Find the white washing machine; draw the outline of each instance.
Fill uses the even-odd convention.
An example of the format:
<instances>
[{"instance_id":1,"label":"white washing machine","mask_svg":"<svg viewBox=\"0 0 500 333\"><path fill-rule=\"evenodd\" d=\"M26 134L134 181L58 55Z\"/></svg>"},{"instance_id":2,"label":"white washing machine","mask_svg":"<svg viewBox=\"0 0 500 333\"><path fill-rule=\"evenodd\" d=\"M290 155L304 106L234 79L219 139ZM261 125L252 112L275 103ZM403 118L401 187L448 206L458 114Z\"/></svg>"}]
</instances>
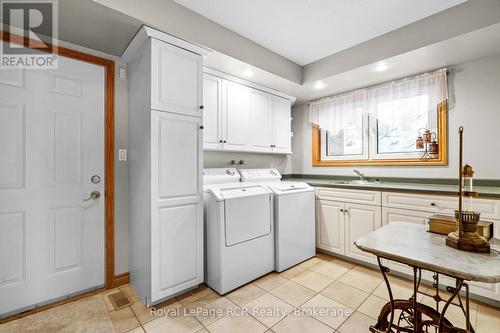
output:
<instances>
[{"instance_id":1,"label":"white washing machine","mask_svg":"<svg viewBox=\"0 0 500 333\"><path fill-rule=\"evenodd\" d=\"M270 189L265 186L254 183L241 183L238 171L233 168L218 168L216 169L204 169L203 179L204 183L204 212L205 234L205 282L220 294L224 294L261 276L274 270L274 256L273 195Z\"/></svg>"},{"instance_id":2,"label":"white washing machine","mask_svg":"<svg viewBox=\"0 0 500 333\"><path fill-rule=\"evenodd\" d=\"M314 189L306 183L302 182L285 181L281 181L281 174L275 169L239 169L243 182L251 182L266 185L274 193L274 209L275 215L274 219L275 233L275 270L280 272L288 268L314 256L316 251L315 234L315 204Z\"/></svg>"}]
</instances>

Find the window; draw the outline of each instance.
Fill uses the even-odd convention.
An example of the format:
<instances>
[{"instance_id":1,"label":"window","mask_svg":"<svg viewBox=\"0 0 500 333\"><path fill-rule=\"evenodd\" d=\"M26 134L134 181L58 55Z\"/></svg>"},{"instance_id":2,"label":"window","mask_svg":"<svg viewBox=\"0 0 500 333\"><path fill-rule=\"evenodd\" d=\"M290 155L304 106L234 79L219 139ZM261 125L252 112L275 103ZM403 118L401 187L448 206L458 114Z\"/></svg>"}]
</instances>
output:
<instances>
[{"instance_id":1,"label":"window","mask_svg":"<svg viewBox=\"0 0 500 333\"><path fill-rule=\"evenodd\" d=\"M313 129L313 165L325 165L446 165L446 131L447 93L446 80L443 87L441 82L435 79L434 74L443 75L443 70L431 74L403 80L374 88L343 95L320 101L310 107L310 121L315 125ZM429 129L432 133L432 139L438 143L438 154L421 158L425 153L425 148L416 149L416 139L423 129Z\"/></svg>"},{"instance_id":2,"label":"window","mask_svg":"<svg viewBox=\"0 0 500 333\"><path fill-rule=\"evenodd\" d=\"M365 124L366 122L363 115L363 109L359 108L355 108L342 111L343 113L337 122L335 122L333 128L329 131L325 131L326 138L325 143L325 152L326 156L345 157L365 156L364 152L366 148L364 144L365 134Z\"/></svg>"}]
</instances>

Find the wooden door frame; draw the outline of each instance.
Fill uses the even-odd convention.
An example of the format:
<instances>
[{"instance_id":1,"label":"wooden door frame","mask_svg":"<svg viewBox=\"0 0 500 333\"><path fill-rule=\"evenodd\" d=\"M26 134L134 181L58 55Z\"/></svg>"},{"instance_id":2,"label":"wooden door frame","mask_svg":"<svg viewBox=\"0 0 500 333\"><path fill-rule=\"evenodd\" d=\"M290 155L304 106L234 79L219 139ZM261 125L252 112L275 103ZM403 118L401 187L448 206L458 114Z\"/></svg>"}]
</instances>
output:
<instances>
[{"instance_id":1,"label":"wooden door frame","mask_svg":"<svg viewBox=\"0 0 500 333\"><path fill-rule=\"evenodd\" d=\"M115 64L113 60L103 58L63 47L52 45L54 54L104 67L105 72L105 121L104 125L105 129L105 191L104 195L105 205L105 215L104 219L105 223L105 289L115 288L115 280L114 269L115 265L114 254L114 135L115 129L114 125L115 73ZM22 45L36 45L37 41L26 38L0 30L1 39ZM30 42L35 44L28 44Z\"/></svg>"}]
</instances>

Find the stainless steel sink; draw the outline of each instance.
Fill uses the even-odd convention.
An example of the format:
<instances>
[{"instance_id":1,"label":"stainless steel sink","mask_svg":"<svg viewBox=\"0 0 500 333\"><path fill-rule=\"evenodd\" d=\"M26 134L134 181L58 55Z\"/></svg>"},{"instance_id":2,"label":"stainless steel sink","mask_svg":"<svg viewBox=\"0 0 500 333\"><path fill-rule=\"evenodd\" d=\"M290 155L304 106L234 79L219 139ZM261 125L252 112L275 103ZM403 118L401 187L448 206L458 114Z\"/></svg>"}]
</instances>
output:
<instances>
[{"instance_id":1,"label":"stainless steel sink","mask_svg":"<svg viewBox=\"0 0 500 333\"><path fill-rule=\"evenodd\" d=\"M345 185L351 184L351 181L337 180L333 180L335 181L329 181L330 184Z\"/></svg>"},{"instance_id":2,"label":"stainless steel sink","mask_svg":"<svg viewBox=\"0 0 500 333\"><path fill-rule=\"evenodd\" d=\"M330 184L341 185L371 185L380 183L380 181L362 180L334 180L329 182Z\"/></svg>"}]
</instances>

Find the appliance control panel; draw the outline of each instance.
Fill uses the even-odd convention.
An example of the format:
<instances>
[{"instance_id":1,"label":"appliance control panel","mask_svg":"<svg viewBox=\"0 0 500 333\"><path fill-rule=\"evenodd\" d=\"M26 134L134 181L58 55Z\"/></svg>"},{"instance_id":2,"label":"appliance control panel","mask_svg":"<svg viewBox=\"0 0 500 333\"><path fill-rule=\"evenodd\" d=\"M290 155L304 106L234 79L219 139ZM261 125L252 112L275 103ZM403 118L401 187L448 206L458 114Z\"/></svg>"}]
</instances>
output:
<instances>
[{"instance_id":1,"label":"appliance control panel","mask_svg":"<svg viewBox=\"0 0 500 333\"><path fill-rule=\"evenodd\" d=\"M240 175L236 168L207 168L203 170L203 181L204 185L211 184L238 182L240 181Z\"/></svg>"},{"instance_id":2,"label":"appliance control panel","mask_svg":"<svg viewBox=\"0 0 500 333\"><path fill-rule=\"evenodd\" d=\"M242 181L277 181L281 180L281 175L277 169L272 168L270 169L239 169L242 179Z\"/></svg>"}]
</instances>

